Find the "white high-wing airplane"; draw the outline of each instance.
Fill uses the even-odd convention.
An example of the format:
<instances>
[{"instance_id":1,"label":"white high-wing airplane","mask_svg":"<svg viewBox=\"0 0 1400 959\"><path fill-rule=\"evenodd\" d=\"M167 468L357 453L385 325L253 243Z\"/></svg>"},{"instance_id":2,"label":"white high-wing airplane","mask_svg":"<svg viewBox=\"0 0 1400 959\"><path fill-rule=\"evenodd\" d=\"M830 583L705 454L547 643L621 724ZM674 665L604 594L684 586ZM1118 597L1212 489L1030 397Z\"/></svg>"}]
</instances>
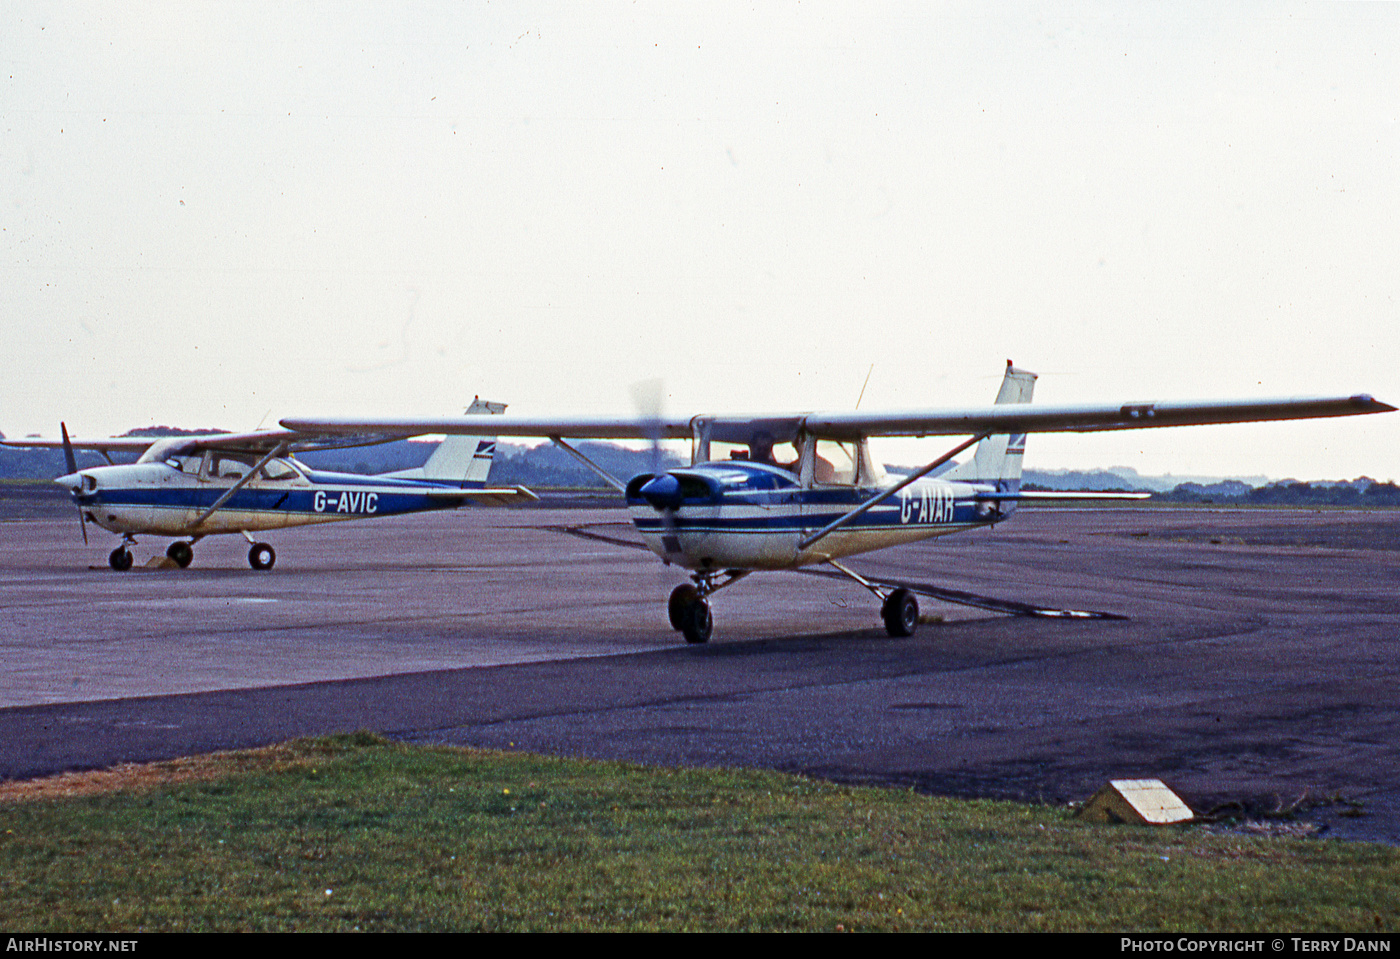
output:
<instances>
[{"instance_id":1,"label":"white high-wing airplane","mask_svg":"<svg viewBox=\"0 0 1400 959\"><path fill-rule=\"evenodd\" d=\"M713 628L708 596L756 570L787 570L823 562L879 596L886 629L893 636L910 636L918 622L918 603L912 591L870 582L837 562L842 557L1000 522L1023 500L1093 496L1021 491L1020 480L1026 433L1081 432L1357 415L1395 410L1370 396L1037 407L1030 406L1036 376L1009 363L994 406L888 412L797 413L753 416L701 415L688 418L501 418L490 426L498 435L546 437L599 473L624 494L634 523L648 546L665 562L690 569L692 582L675 588L667 605L671 623L691 643L707 642ZM597 467L565 439L690 439L693 449L691 466L638 475L626 483ZM452 434L483 430L482 416L462 419L404 419L288 418L281 425L310 433ZM969 438L905 478L889 477L871 455L867 443L871 436L929 436L970 434ZM975 444L973 457L934 479L927 475Z\"/></svg>"},{"instance_id":2,"label":"white high-wing airplane","mask_svg":"<svg viewBox=\"0 0 1400 959\"><path fill-rule=\"evenodd\" d=\"M316 435L285 429L252 432L161 437L123 437L84 441L70 440L64 424L61 439L4 439L3 446L64 449L69 472L54 481L70 490L78 509L85 543L87 521L123 536L122 542L108 557L112 569L127 570L134 564L131 549L137 534L180 537L167 548L167 556L183 569L193 561L193 544L211 534L241 533L250 543L249 564L256 570L271 570L277 555L269 544L255 541L250 533L301 525L381 517L460 506L466 503L494 504L539 498L523 487L488 488L486 484L496 444L496 436L455 433L444 440L421 467L371 476L314 470L295 458L294 452L371 445L402 439L403 435ZM73 451L77 449L100 451L112 464L111 452L140 452L137 462L79 469ZM466 411L488 430L506 405L477 400Z\"/></svg>"}]
</instances>

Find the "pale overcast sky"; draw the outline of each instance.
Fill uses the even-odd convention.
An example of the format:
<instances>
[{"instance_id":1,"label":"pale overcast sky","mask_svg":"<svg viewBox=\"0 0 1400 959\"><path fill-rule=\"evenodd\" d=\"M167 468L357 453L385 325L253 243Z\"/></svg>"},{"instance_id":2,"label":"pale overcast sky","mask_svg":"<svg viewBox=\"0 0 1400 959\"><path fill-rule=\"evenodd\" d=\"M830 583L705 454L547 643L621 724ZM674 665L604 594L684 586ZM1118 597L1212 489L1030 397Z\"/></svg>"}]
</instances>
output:
<instances>
[{"instance_id":1,"label":"pale overcast sky","mask_svg":"<svg viewBox=\"0 0 1400 959\"><path fill-rule=\"evenodd\" d=\"M101 4L15 0L0 8L0 318L5 354L0 431L94 436L152 423L249 429L295 414L437 415L457 411L476 393L524 413L631 413L633 383L663 377L670 414L851 408L873 363L862 409L989 403L1007 357L1041 374L1036 399L1045 403L1369 392L1399 404L1400 6L1393 4L364 3L204 2ZM1145 472L1400 478L1400 413L1354 420L1031 439L1028 467L1131 465Z\"/></svg>"}]
</instances>

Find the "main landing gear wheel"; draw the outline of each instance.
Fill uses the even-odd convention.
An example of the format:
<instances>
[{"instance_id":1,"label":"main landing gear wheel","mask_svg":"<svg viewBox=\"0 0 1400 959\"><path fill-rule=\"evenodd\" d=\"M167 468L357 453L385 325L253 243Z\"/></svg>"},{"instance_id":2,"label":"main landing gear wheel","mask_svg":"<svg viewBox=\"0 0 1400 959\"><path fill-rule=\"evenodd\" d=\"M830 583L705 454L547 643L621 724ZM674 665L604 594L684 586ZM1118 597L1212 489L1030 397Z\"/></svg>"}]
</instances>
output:
<instances>
[{"instance_id":1,"label":"main landing gear wheel","mask_svg":"<svg viewBox=\"0 0 1400 959\"><path fill-rule=\"evenodd\" d=\"M691 584L682 584L674 589L670 596L668 603L668 614L670 623L673 629L678 631L684 629L685 615L688 607L693 603L699 600L699 591Z\"/></svg>"},{"instance_id":2,"label":"main landing gear wheel","mask_svg":"<svg viewBox=\"0 0 1400 959\"><path fill-rule=\"evenodd\" d=\"M254 543L249 552L248 557L251 567L256 570L270 570L275 563L276 555L272 547L264 543Z\"/></svg>"},{"instance_id":3,"label":"main landing gear wheel","mask_svg":"<svg viewBox=\"0 0 1400 959\"><path fill-rule=\"evenodd\" d=\"M109 558L109 564L113 570L120 571L125 571L130 569L133 564L133 557L130 551L124 546L119 546L110 553Z\"/></svg>"},{"instance_id":4,"label":"main landing gear wheel","mask_svg":"<svg viewBox=\"0 0 1400 959\"><path fill-rule=\"evenodd\" d=\"M193 553L192 544L182 541L175 541L170 544L165 554L181 568L187 568L193 560Z\"/></svg>"},{"instance_id":5,"label":"main landing gear wheel","mask_svg":"<svg viewBox=\"0 0 1400 959\"><path fill-rule=\"evenodd\" d=\"M882 607L882 615L888 635L892 637L907 637L913 635L918 626L919 614L917 598L906 589L900 588L893 591L886 599Z\"/></svg>"},{"instance_id":6,"label":"main landing gear wheel","mask_svg":"<svg viewBox=\"0 0 1400 959\"><path fill-rule=\"evenodd\" d=\"M703 599L696 598L684 607L680 629L688 643L695 644L704 644L710 639L712 632L712 617L709 603Z\"/></svg>"}]
</instances>

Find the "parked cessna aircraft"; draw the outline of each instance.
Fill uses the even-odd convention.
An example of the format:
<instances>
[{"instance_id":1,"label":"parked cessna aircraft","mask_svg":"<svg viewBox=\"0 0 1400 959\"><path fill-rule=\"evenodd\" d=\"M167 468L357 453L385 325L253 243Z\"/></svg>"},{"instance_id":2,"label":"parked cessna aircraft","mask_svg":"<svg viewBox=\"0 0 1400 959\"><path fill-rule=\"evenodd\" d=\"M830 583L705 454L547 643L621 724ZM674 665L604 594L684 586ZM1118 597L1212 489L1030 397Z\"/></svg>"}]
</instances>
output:
<instances>
[{"instance_id":1,"label":"parked cessna aircraft","mask_svg":"<svg viewBox=\"0 0 1400 959\"><path fill-rule=\"evenodd\" d=\"M488 488L486 484L496 444L495 436L453 434L444 440L421 467L373 476L313 470L292 455L301 451L377 444L403 438L399 435L317 436L284 429L246 433L71 440L63 424L61 440L29 439L3 441L13 447L64 448L68 473L54 481L71 491L79 512L85 542L87 521L121 535L124 541L108 557L113 570L130 569L136 534L180 537L167 548L167 556L182 568L193 562L193 545L209 534L240 533L250 542L249 563L256 570L271 570L277 556L270 544L254 541L251 532L309 524L371 518L482 503L539 498L523 487ZM78 469L75 449L100 451L112 464L111 452L141 452L136 463ZM492 420L483 414L502 414L506 405L477 400L466 411L489 429Z\"/></svg>"},{"instance_id":2,"label":"parked cessna aircraft","mask_svg":"<svg viewBox=\"0 0 1400 959\"><path fill-rule=\"evenodd\" d=\"M885 626L891 636L910 636L918 624L918 603L911 589L874 583L841 565L841 557L994 524L1009 516L1020 501L1085 496L1022 491L1020 480L1026 433L1079 432L1340 416L1393 411L1394 407L1364 395L1329 398L1030 407L1036 375L1009 364L994 406L889 412L797 413L753 416L701 415L684 419L649 418L501 419L490 426L499 435L547 437L623 492L636 529L662 561L691 570L691 581L674 589L667 606L671 624L691 643L705 643L713 633L709 596L757 570L786 570L825 562L879 597ZM690 439L692 465L642 474L626 482L602 470L565 439ZM283 419L282 426L312 434L377 432L397 434L468 433L485 429L482 416L463 419ZM905 478L888 476L871 455L867 442L871 436L971 436ZM975 446L973 457L934 479L928 476L961 452Z\"/></svg>"}]
</instances>

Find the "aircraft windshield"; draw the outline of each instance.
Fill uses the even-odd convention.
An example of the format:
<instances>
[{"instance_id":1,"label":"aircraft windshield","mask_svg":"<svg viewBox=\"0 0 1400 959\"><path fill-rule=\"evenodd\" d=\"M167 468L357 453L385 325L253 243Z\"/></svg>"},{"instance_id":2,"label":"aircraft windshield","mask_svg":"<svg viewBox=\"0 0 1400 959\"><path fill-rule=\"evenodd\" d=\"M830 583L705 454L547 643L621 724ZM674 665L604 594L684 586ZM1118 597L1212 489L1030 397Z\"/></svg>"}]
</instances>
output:
<instances>
[{"instance_id":1,"label":"aircraft windshield","mask_svg":"<svg viewBox=\"0 0 1400 959\"><path fill-rule=\"evenodd\" d=\"M775 466L796 473L798 461L798 452L792 443L774 444L766 434L760 434L747 445L721 442L711 443L710 462L735 461L746 461Z\"/></svg>"},{"instance_id":2,"label":"aircraft windshield","mask_svg":"<svg viewBox=\"0 0 1400 959\"><path fill-rule=\"evenodd\" d=\"M692 463L745 461L777 467L795 475L804 486L874 486L882 480L883 472L870 457L867 440L843 441L801 435L799 418L697 417L693 422Z\"/></svg>"},{"instance_id":3,"label":"aircraft windshield","mask_svg":"<svg viewBox=\"0 0 1400 959\"><path fill-rule=\"evenodd\" d=\"M198 474L202 461L202 456L172 456L167 458L164 462L169 466L179 471L194 474Z\"/></svg>"},{"instance_id":4,"label":"aircraft windshield","mask_svg":"<svg viewBox=\"0 0 1400 959\"><path fill-rule=\"evenodd\" d=\"M181 437L173 437L159 440L153 443L138 459L137 463L158 462L166 461L173 457L183 458L192 455L197 459L199 455L195 448L194 442L187 438Z\"/></svg>"},{"instance_id":5,"label":"aircraft windshield","mask_svg":"<svg viewBox=\"0 0 1400 959\"><path fill-rule=\"evenodd\" d=\"M241 479L248 474L255 462L251 457L215 451L210 454L206 476L211 479Z\"/></svg>"}]
</instances>

